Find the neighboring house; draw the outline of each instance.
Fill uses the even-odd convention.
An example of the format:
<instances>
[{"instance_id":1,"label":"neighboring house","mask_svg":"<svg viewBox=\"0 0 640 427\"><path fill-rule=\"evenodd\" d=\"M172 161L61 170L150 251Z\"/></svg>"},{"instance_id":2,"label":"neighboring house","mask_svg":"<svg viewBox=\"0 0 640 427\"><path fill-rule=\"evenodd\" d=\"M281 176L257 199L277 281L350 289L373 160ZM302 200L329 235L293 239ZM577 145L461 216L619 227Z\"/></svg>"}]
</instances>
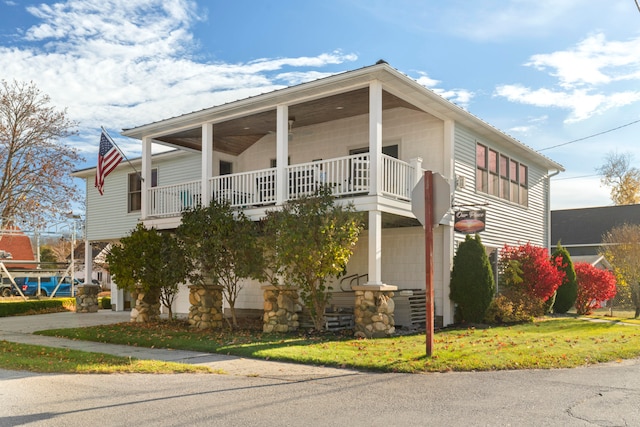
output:
<instances>
[{"instance_id":1,"label":"neighboring house","mask_svg":"<svg viewBox=\"0 0 640 427\"><path fill-rule=\"evenodd\" d=\"M434 280L436 315L445 325L453 322L453 306L449 298L449 277L456 244L465 238L453 230L453 212L458 209L486 209L486 229L481 236L488 253L504 245L524 242L549 247L549 178L563 170L561 165L541 155L382 62L375 65L125 130L122 135L142 140L142 158L131 162L142 173L142 181L126 161L106 178L104 197L94 188L95 168L74 172L74 176L87 179L86 237L91 241L116 241L130 232L139 220L158 229L173 229L179 225L182 210L198 203L208 204L212 198L226 199L255 221L284 202L312 191L319 182L331 185L338 202L352 202L357 210L368 212L367 226L347 267L347 276L374 289L386 284L400 289L425 289L424 231L411 211L411 191L425 170L441 173L451 184L453 209L441 220L434 234ZM236 307L261 310L263 298L259 283L246 282ZM180 292L174 313L188 312L188 292ZM151 155L153 143L174 147L177 151ZM333 283L335 289L349 288L351 280Z\"/></svg>"},{"instance_id":2,"label":"neighboring house","mask_svg":"<svg viewBox=\"0 0 640 427\"><path fill-rule=\"evenodd\" d=\"M2 230L0 230L0 253L4 253L4 256L0 256L0 261L10 261L7 265L7 269L32 269L37 266L34 264L14 264L15 261L35 261L34 253L30 238L17 227L13 226Z\"/></svg>"},{"instance_id":3,"label":"neighboring house","mask_svg":"<svg viewBox=\"0 0 640 427\"><path fill-rule=\"evenodd\" d=\"M551 242L554 249L558 242L567 249L575 263L577 257L592 257L591 262L599 257L600 249L604 236L614 227L626 224L640 224L640 204L624 205L551 211ZM597 261L603 266L607 266L606 261L601 259Z\"/></svg>"}]
</instances>

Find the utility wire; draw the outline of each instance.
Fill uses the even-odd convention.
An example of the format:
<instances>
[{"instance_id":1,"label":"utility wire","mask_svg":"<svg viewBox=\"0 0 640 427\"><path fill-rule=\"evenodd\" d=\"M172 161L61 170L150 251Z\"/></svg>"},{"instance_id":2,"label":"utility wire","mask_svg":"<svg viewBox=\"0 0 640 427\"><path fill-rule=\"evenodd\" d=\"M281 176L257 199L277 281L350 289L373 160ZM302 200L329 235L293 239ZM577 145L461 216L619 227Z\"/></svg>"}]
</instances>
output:
<instances>
[{"instance_id":1,"label":"utility wire","mask_svg":"<svg viewBox=\"0 0 640 427\"><path fill-rule=\"evenodd\" d=\"M639 120L634 121L605 131L581 138L564 143L544 148L537 150L539 151L543 151L564 146L591 138L611 132L620 129L640 122L640 118Z\"/></svg>"}]
</instances>

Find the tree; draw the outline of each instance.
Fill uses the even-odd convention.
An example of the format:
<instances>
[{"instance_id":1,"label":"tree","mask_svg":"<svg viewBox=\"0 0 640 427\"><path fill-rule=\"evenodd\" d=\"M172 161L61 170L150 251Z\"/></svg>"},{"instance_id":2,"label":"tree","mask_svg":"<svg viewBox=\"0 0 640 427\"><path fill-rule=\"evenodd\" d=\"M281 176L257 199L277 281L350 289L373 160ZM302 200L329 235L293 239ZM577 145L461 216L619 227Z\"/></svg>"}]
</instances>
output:
<instances>
[{"instance_id":1,"label":"tree","mask_svg":"<svg viewBox=\"0 0 640 427\"><path fill-rule=\"evenodd\" d=\"M546 248L538 247L529 243L516 247L505 245L501 253L500 266L503 273L503 280L500 284L505 287L525 294L534 302L544 303L552 297L564 279L564 272L558 269L562 260L558 258L550 258ZM531 307L540 307L540 312L532 313L532 315L544 315L544 304L531 304Z\"/></svg>"},{"instance_id":2,"label":"tree","mask_svg":"<svg viewBox=\"0 0 640 427\"><path fill-rule=\"evenodd\" d=\"M640 169L631 166L632 160L632 156L629 152L622 154L611 152L605 157L605 164L595 170L601 175L601 183L605 186L610 188L610 196L612 201L617 205L624 205L640 203Z\"/></svg>"},{"instance_id":3,"label":"tree","mask_svg":"<svg viewBox=\"0 0 640 427\"><path fill-rule=\"evenodd\" d=\"M361 218L351 205L346 206L335 204L330 188L322 187L316 194L289 201L283 205L281 210L268 211L265 223L265 252L268 259L267 264L274 276L282 278L288 286L295 286L299 288L303 302L310 312L316 330L322 330L324 326L324 315L326 306L329 300L331 287L326 284L331 277L338 277L344 273L363 225Z\"/></svg>"},{"instance_id":4,"label":"tree","mask_svg":"<svg viewBox=\"0 0 640 427\"><path fill-rule=\"evenodd\" d=\"M615 275L617 279L618 286L627 288L630 292L632 301L635 307L635 318L640 317L640 225L625 224L613 228L607 233L603 237L601 249L602 254L612 266Z\"/></svg>"},{"instance_id":5,"label":"tree","mask_svg":"<svg viewBox=\"0 0 640 427\"><path fill-rule=\"evenodd\" d=\"M261 248L258 243L258 227L240 211L233 210L227 202L218 202L213 200L208 207L199 207L183 212L181 225L177 228L177 233L191 262L191 281L196 284L210 283L222 286L224 296L230 308L233 327L238 327L235 305L238 295L242 289L241 280L248 278L260 278L263 273Z\"/></svg>"},{"instance_id":6,"label":"tree","mask_svg":"<svg viewBox=\"0 0 640 427\"><path fill-rule=\"evenodd\" d=\"M576 306L577 314L584 315L590 314L593 310L599 308L604 301L614 298L616 294L616 282L615 275L610 271L598 269L590 264L585 262L579 262L575 264L575 270L577 277L578 289L577 293Z\"/></svg>"},{"instance_id":7,"label":"tree","mask_svg":"<svg viewBox=\"0 0 640 427\"><path fill-rule=\"evenodd\" d=\"M173 317L171 306L176 295L180 283L186 283L188 271L188 264L184 252L174 237L168 233L162 233L153 228L148 229L139 223L129 236L122 238L119 245L114 245L106 256L110 272L113 276L119 288L134 292L141 291L149 297L148 302L152 303L159 300L168 310L169 318Z\"/></svg>"},{"instance_id":8,"label":"tree","mask_svg":"<svg viewBox=\"0 0 640 427\"><path fill-rule=\"evenodd\" d=\"M450 283L450 297L456 304L463 321L478 323L482 322L495 292L495 287L492 269L487 255L479 235L477 233L473 239L470 235L466 236L465 241L460 244L454 257Z\"/></svg>"},{"instance_id":9,"label":"tree","mask_svg":"<svg viewBox=\"0 0 640 427\"><path fill-rule=\"evenodd\" d=\"M65 111L59 111L50 105L50 98L40 92L33 83L9 82L1 80L0 88L0 224L9 223L28 219L34 226L39 225L44 218L71 211L71 202L79 200L79 193L69 174L81 158L76 150L58 141L75 133L71 130L77 125L68 119Z\"/></svg>"},{"instance_id":10,"label":"tree","mask_svg":"<svg viewBox=\"0 0 640 427\"><path fill-rule=\"evenodd\" d=\"M553 307L553 312L563 314L573 307L576 301L578 290L578 284L576 278L576 273L569 252L558 242L557 248L552 254L552 259L559 259L561 264L558 266L565 274L562 284L558 287Z\"/></svg>"}]
</instances>

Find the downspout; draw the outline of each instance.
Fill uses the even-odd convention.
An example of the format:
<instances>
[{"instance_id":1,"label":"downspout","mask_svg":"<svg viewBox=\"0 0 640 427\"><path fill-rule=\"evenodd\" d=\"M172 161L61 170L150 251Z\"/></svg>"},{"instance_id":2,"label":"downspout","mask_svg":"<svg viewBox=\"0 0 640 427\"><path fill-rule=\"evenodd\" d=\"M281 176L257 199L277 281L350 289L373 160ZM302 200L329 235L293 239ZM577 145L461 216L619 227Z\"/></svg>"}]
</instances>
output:
<instances>
[{"instance_id":1,"label":"downspout","mask_svg":"<svg viewBox=\"0 0 640 427\"><path fill-rule=\"evenodd\" d=\"M546 203L548 211L547 212L547 245L548 253L551 254L551 217L550 196L551 186L550 184L551 178L559 174L562 170L557 170L547 176L547 184L548 186L546 196Z\"/></svg>"}]
</instances>

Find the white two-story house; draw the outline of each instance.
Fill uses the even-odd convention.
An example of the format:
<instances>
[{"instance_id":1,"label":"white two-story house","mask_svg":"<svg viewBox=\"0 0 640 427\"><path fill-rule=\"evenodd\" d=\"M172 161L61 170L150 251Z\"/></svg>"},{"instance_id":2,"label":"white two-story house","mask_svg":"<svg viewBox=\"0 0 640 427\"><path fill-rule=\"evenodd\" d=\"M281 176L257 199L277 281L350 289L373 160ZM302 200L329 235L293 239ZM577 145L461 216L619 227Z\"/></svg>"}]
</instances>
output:
<instances>
[{"instance_id":1,"label":"white two-story house","mask_svg":"<svg viewBox=\"0 0 640 427\"><path fill-rule=\"evenodd\" d=\"M374 65L268 93L124 130L122 135L141 140L143 157L132 162L143 177L142 181L126 161L107 177L103 197L94 188L95 168L75 172L75 176L86 178L87 210L86 234L89 241L116 241L130 232L139 221L159 229L172 229L179 225L182 211L198 203L208 204L212 198L225 199L255 220L290 199L312 192L320 183L332 186L337 202L352 202L357 210L367 212L367 223L347 268L347 279L333 283L336 290L347 290L354 284L375 286L392 285L402 289L425 289L424 230L411 211L411 192L425 169L440 173L451 183L452 207L434 231L434 278L436 317L445 325L453 322L453 306L449 298L449 279L456 243L465 238L453 228L453 211L460 209L485 209L486 229L480 234L489 252L506 244L529 243L549 247L549 177L563 170L562 166L537 152L452 103L381 61ZM261 309L263 302L260 284L247 282L238 301L238 308ZM174 312L188 312L188 292L180 293ZM152 155L154 143L172 147L175 151ZM112 298L118 309L123 309L122 295Z\"/></svg>"}]
</instances>

